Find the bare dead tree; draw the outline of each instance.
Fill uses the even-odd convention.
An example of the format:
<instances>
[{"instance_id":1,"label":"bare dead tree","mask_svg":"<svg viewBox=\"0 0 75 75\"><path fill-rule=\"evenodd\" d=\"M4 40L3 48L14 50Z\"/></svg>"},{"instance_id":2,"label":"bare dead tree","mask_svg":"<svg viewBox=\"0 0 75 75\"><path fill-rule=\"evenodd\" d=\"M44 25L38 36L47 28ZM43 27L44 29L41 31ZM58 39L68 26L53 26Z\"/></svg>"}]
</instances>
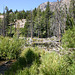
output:
<instances>
[{"instance_id":1,"label":"bare dead tree","mask_svg":"<svg viewBox=\"0 0 75 75\"><path fill-rule=\"evenodd\" d=\"M32 14L32 10L31 12L31 38L33 38L33 25Z\"/></svg>"},{"instance_id":2,"label":"bare dead tree","mask_svg":"<svg viewBox=\"0 0 75 75\"><path fill-rule=\"evenodd\" d=\"M61 39L61 34L60 23L60 17L61 19L60 15L61 17L60 13L60 9L61 11L60 6L60 2L61 1L57 0L58 6L57 13L58 17L57 15L58 27L59 33L58 38L59 36L59 43Z\"/></svg>"},{"instance_id":3,"label":"bare dead tree","mask_svg":"<svg viewBox=\"0 0 75 75\"><path fill-rule=\"evenodd\" d=\"M4 15L3 22L2 33L5 38L6 33L6 29L5 18L5 8L3 14Z\"/></svg>"},{"instance_id":4,"label":"bare dead tree","mask_svg":"<svg viewBox=\"0 0 75 75\"><path fill-rule=\"evenodd\" d=\"M20 32L19 28L20 30L20 23L18 21L17 28L17 38L19 38Z\"/></svg>"}]
</instances>

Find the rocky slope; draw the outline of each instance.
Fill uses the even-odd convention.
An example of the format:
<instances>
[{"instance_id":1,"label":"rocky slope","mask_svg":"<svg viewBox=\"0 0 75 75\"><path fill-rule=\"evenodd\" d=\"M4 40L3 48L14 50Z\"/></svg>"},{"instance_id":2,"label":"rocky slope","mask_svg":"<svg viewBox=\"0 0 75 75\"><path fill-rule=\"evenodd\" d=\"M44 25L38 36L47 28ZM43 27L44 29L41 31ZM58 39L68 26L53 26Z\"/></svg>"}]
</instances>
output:
<instances>
[{"instance_id":1,"label":"rocky slope","mask_svg":"<svg viewBox=\"0 0 75 75\"><path fill-rule=\"evenodd\" d=\"M58 9L60 3L60 7L63 7L61 8L65 7L66 4L67 8L69 8L70 4L70 0L62 0L58 3L59 2L49 2L51 11L54 11L57 6ZM40 4L40 6L39 6L42 12L43 11L46 9L47 3L47 2Z\"/></svg>"}]
</instances>

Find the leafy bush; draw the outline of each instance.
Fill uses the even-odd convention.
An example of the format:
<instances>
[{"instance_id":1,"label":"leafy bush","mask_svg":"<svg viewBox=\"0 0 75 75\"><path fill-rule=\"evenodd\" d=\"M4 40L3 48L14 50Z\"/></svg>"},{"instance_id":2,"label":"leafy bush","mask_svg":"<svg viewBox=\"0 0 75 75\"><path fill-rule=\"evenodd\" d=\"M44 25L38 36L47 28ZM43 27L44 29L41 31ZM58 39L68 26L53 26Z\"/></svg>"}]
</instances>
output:
<instances>
[{"instance_id":1,"label":"leafy bush","mask_svg":"<svg viewBox=\"0 0 75 75\"><path fill-rule=\"evenodd\" d=\"M14 75L30 75L29 70L29 68L25 68L22 72L22 70L16 71L18 72Z\"/></svg>"},{"instance_id":2,"label":"leafy bush","mask_svg":"<svg viewBox=\"0 0 75 75\"><path fill-rule=\"evenodd\" d=\"M73 28L68 29L65 33L62 38L62 44L63 46L66 50L63 51L67 54L65 55L66 57L65 59L66 61L69 65L69 67L67 68L69 72L69 75L74 75L75 73L75 50L71 49L67 49L70 48L75 48L75 26L71 27Z\"/></svg>"},{"instance_id":3,"label":"leafy bush","mask_svg":"<svg viewBox=\"0 0 75 75\"><path fill-rule=\"evenodd\" d=\"M37 52L34 52L36 51L32 48L28 48L23 51L22 52L20 56L25 58L27 64L32 64L33 61L35 61L39 60L39 56Z\"/></svg>"},{"instance_id":4,"label":"leafy bush","mask_svg":"<svg viewBox=\"0 0 75 75\"><path fill-rule=\"evenodd\" d=\"M27 67L23 69L25 70L18 70L15 75L38 75L38 66L35 62L30 68Z\"/></svg>"},{"instance_id":5,"label":"leafy bush","mask_svg":"<svg viewBox=\"0 0 75 75\"><path fill-rule=\"evenodd\" d=\"M11 75L11 73L14 74L14 73L17 74L18 73L19 74L23 73L22 74L25 72L27 72L27 74L25 75L29 74L28 73L27 67L29 67L33 68L34 70L34 66L37 67L36 65L39 65L40 62L39 57L39 52L36 52L38 51L32 48L28 48L24 50L23 50L21 54L20 55L20 56L17 60L12 66L10 70L6 72L6 75ZM33 70L31 69L30 69L31 71ZM34 64L34 65L33 66L33 64ZM31 66L32 64L32 67ZM22 71L23 70L25 71Z\"/></svg>"},{"instance_id":6,"label":"leafy bush","mask_svg":"<svg viewBox=\"0 0 75 75\"><path fill-rule=\"evenodd\" d=\"M71 75L75 75L75 62L70 66L68 67L69 73Z\"/></svg>"},{"instance_id":7,"label":"leafy bush","mask_svg":"<svg viewBox=\"0 0 75 75\"><path fill-rule=\"evenodd\" d=\"M68 64L64 61L63 57L58 55L59 54L53 53L49 54L48 52L46 55L42 56L41 61L42 59L42 63L41 63L39 71L40 71L40 75L67 75L67 66Z\"/></svg>"},{"instance_id":8,"label":"leafy bush","mask_svg":"<svg viewBox=\"0 0 75 75\"><path fill-rule=\"evenodd\" d=\"M63 36L62 40L63 46L63 47L67 48L65 47L70 48L75 48L75 27L72 28L74 29L68 29Z\"/></svg>"},{"instance_id":9,"label":"leafy bush","mask_svg":"<svg viewBox=\"0 0 75 75\"><path fill-rule=\"evenodd\" d=\"M0 55L1 59L9 59L18 58L19 55L21 51L22 44L23 44L22 40L16 39L18 38L14 38L4 37L0 36Z\"/></svg>"},{"instance_id":10,"label":"leafy bush","mask_svg":"<svg viewBox=\"0 0 75 75\"><path fill-rule=\"evenodd\" d=\"M23 51L22 52L18 60L16 60L18 61L14 63L9 71L6 72L5 75L15 75L13 74L18 75L74 75L75 73L75 64L74 66L75 63L75 62L74 62L70 64L71 61L65 56L61 56L54 52L50 53L44 51L37 48L37 47L35 48L28 48Z\"/></svg>"}]
</instances>

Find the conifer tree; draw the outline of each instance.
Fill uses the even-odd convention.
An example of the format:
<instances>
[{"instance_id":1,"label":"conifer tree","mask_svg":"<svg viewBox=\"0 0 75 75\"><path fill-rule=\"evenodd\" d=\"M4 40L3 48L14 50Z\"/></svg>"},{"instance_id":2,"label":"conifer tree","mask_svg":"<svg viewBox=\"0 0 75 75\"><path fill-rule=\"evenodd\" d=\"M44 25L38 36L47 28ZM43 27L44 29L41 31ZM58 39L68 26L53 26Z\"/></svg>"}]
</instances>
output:
<instances>
[{"instance_id":1,"label":"conifer tree","mask_svg":"<svg viewBox=\"0 0 75 75\"><path fill-rule=\"evenodd\" d=\"M26 18L26 22L24 26L23 32L22 32L25 37L28 37L29 33L28 33L30 29L29 28L30 24L29 26L29 22L28 18Z\"/></svg>"},{"instance_id":2,"label":"conifer tree","mask_svg":"<svg viewBox=\"0 0 75 75\"><path fill-rule=\"evenodd\" d=\"M31 15L29 10L28 13L26 17L26 22L24 28L24 33L25 37L29 37L30 36L31 28L31 23L30 25L31 21Z\"/></svg>"},{"instance_id":3,"label":"conifer tree","mask_svg":"<svg viewBox=\"0 0 75 75\"><path fill-rule=\"evenodd\" d=\"M41 28L40 26L41 30L41 34L40 37L44 37L45 38L46 37L45 33L46 35L46 31L45 26L46 28L45 23L45 12L44 10L41 14L41 18L40 22Z\"/></svg>"},{"instance_id":4,"label":"conifer tree","mask_svg":"<svg viewBox=\"0 0 75 75\"><path fill-rule=\"evenodd\" d=\"M33 27L33 38L36 34L36 30L35 25L35 21L37 14L37 9L35 8L32 12L32 19L33 23L32 21Z\"/></svg>"},{"instance_id":5,"label":"conifer tree","mask_svg":"<svg viewBox=\"0 0 75 75\"><path fill-rule=\"evenodd\" d=\"M2 35L2 19L0 19L0 35Z\"/></svg>"},{"instance_id":6,"label":"conifer tree","mask_svg":"<svg viewBox=\"0 0 75 75\"><path fill-rule=\"evenodd\" d=\"M71 0L70 5L70 11L69 9L70 13L70 16L74 18L75 20L75 0Z\"/></svg>"},{"instance_id":7,"label":"conifer tree","mask_svg":"<svg viewBox=\"0 0 75 75\"><path fill-rule=\"evenodd\" d=\"M38 39L40 36L40 31L41 33L40 27L40 23L41 17L41 13L40 6L37 10L36 22L38 35Z\"/></svg>"},{"instance_id":8,"label":"conifer tree","mask_svg":"<svg viewBox=\"0 0 75 75\"><path fill-rule=\"evenodd\" d=\"M50 25L50 19L51 13L49 5L49 1L47 4L47 6L45 12L45 19L46 31L46 37L49 37L49 33Z\"/></svg>"},{"instance_id":9,"label":"conifer tree","mask_svg":"<svg viewBox=\"0 0 75 75\"><path fill-rule=\"evenodd\" d=\"M6 36L9 28L9 26L10 17L9 14L9 10L7 6L5 8L6 12L5 19L5 26L6 26L5 28Z\"/></svg>"},{"instance_id":10,"label":"conifer tree","mask_svg":"<svg viewBox=\"0 0 75 75\"><path fill-rule=\"evenodd\" d=\"M68 15L67 13L67 17L66 26L66 30L70 29L68 28L72 29L73 27L74 25L75 27L75 0L71 0L70 4L69 13Z\"/></svg>"}]
</instances>

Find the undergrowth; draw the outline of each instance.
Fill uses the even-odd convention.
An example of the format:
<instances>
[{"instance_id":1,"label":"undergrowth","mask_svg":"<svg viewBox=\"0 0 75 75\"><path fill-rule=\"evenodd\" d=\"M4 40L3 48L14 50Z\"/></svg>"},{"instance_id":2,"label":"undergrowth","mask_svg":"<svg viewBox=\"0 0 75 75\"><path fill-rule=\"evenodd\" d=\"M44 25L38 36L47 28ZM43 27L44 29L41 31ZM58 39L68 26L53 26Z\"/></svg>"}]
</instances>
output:
<instances>
[{"instance_id":1,"label":"undergrowth","mask_svg":"<svg viewBox=\"0 0 75 75\"><path fill-rule=\"evenodd\" d=\"M19 58L18 59L6 73L5 71L5 75L74 75L75 73L75 64L74 60L73 63L70 63L70 59L65 55L66 56L61 55L63 56L56 54L58 53L53 52L51 53L45 52L45 51L38 48L28 48L24 50L23 50Z\"/></svg>"}]
</instances>

